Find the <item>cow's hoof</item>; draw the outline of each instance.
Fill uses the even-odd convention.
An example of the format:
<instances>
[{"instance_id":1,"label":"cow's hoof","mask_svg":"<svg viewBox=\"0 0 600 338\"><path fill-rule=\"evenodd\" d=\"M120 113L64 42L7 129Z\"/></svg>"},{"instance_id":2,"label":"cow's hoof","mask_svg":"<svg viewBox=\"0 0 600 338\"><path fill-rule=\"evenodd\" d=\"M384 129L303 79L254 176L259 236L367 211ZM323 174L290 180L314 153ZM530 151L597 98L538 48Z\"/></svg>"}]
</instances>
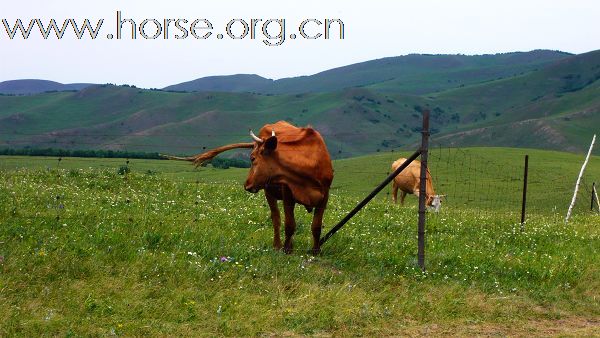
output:
<instances>
[{"instance_id":1,"label":"cow's hoof","mask_svg":"<svg viewBox=\"0 0 600 338\"><path fill-rule=\"evenodd\" d=\"M315 256L316 256L320 255L321 251L320 248L314 248L310 250L309 249L308 254Z\"/></svg>"},{"instance_id":2,"label":"cow's hoof","mask_svg":"<svg viewBox=\"0 0 600 338\"><path fill-rule=\"evenodd\" d=\"M284 247L283 250L285 254L291 254L293 250L291 247Z\"/></svg>"}]
</instances>

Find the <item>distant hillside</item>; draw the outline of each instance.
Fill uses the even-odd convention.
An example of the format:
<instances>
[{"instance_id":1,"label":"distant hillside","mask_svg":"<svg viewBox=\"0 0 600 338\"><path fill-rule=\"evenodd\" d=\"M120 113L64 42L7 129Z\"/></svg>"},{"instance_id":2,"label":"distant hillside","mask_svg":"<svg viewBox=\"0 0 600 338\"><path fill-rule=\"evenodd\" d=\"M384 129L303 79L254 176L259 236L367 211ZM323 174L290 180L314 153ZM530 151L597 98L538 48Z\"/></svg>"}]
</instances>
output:
<instances>
[{"instance_id":1,"label":"distant hillside","mask_svg":"<svg viewBox=\"0 0 600 338\"><path fill-rule=\"evenodd\" d=\"M264 123L286 120L298 125L312 125L323 134L334 158L414 147L420 137L421 110L427 107L431 112L432 146L497 146L530 147L581 152L587 149L592 134L600 132L600 50L547 62L539 68L482 82L477 82L423 95L406 94L403 89L393 90L392 80L377 85L345 88L341 90L299 94L266 95L261 93L207 92L186 93L139 89L127 86L97 85L74 92L46 93L28 96L0 96L0 147L18 148L28 146L73 149L104 149L191 154L224 144L249 140L248 129L258 130ZM501 58L509 70L515 57L533 61L535 53L510 53ZM490 65L490 74L500 69L500 60L483 57L477 60L481 66ZM600 154L599 146L594 154Z\"/></svg>"},{"instance_id":2,"label":"distant hillside","mask_svg":"<svg viewBox=\"0 0 600 338\"><path fill-rule=\"evenodd\" d=\"M431 97L445 112L461 111L462 115L459 132L447 135L445 139L452 139L455 144L469 144L492 145L496 142L509 146L527 145L533 147L545 147L560 148L566 150L578 150L573 145L567 146L569 142L584 144L589 141L593 132L600 133L600 51L593 51L556 62L538 71L515 77L447 91Z\"/></svg>"},{"instance_id":3,"label":"distant hillside","mask_svg":"<svg viewBox=\"0 0 600 338\"><path fill-rule=\"evenodd\" d=\"M209 91L226 92L242 92L261 91L262 88L266 88L272 85L273 81L254 74L236 74L238 75L222 76L214 76L201 78L191 81L165 87L164 90L173 91L188 91L186 92L200 91L211 92Z\"/></svg>"},{"instance_id":4,"label":"distant hillside","mask_svg":"<svg viewBox=\"0 0 600 338\"><path fill-rule=\"evenodd\" d=\"M273 81L254 75L243 75L208 77L167 87L166 90L201 91L254 92L276 94L288 94L335 91L353 87L370 86L375 89L408 94L423 94L516 75L534 70L552 62L566 58L571 54L557 51L537 50L536 51L474 56L460 55L423 55L415 54L404 56L386 58L359 63L324 71L313 75L281 79Z\"/></svg>"},{"instance_id":5,"label":"distant hillside","mask_svg":"<svg viewBox=\"0 0 600 338\"><path fill-rule=\"evenodd\" d=\"M33 79L23 79L21 80L13 80L0 82L0 94L17 95L36 94L51 91L57 91L80 90L93 84L84 83L64 84L52 81Z\"/></svg>"}]
</instances>

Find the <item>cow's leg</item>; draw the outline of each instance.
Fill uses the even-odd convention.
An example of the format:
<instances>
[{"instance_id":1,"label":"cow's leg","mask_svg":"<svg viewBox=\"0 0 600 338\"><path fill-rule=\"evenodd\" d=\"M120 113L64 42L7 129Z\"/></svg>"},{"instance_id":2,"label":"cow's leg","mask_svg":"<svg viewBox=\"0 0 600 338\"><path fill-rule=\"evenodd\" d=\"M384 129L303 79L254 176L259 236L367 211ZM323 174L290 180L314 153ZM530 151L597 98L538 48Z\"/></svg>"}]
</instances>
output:
<instances>
[{"instance_id":1,"label":"cow's leg","mask_svg":"<svg viewBox=\"0 0 600 338\"><path fill-rule=\"evenodd\" d=\"M280 213L277 204L277 199L270 194L265 192L265 194L271 213L271 217L274 231L273 246L276 250L280 250L282 246L280 235L280 228L281 224Z\"/></svg>"},{"instance_id":2,"label":"cow's leg","mask_svg":"<svg viewBox=\"0 0 600 338\"><path fill-rule=\"evenodd\" d=\"M392 199L394 204L398 203L397 202L397 196L398 190L399 188L397 184L394 179L392 187Z\"/></svg>"},{"instance_id":3,"label":"cow's leg","mask_svg":"<svg viewBox=\"0 0 600 338\"><path fill-rule=\"evenodd\" d=\"M294 215L294 211L295 203L292 196L291 197L291 192L286 192L283 199L285 218L285 231L284 252L290 254L293 246L292 241L292 237L295 231L296 225Z\"/></svg>"},{"instance_id":4,"label":"cow's leg","mask_svg":"<svg viewBox=\"0 0 600 338\"><path fill-rule=\"evenodd\" d=\"M401 205L404 205L404 201L407 194L405 191L401 191L400 196Z\"/></svg>"},{"instance_id":5,"label":"cow's leg","mask_svg":"<svg viewBox=\"0 0 600 338\"><path fill-rule=\"evenodd\" d=\"M324 212L326 207L327 201L326 197L324 201L317 207L315 209L311 226L313 241L312 254L315 255L320 252L320 240L322 228Z\"/></svg>"}]
</instances>

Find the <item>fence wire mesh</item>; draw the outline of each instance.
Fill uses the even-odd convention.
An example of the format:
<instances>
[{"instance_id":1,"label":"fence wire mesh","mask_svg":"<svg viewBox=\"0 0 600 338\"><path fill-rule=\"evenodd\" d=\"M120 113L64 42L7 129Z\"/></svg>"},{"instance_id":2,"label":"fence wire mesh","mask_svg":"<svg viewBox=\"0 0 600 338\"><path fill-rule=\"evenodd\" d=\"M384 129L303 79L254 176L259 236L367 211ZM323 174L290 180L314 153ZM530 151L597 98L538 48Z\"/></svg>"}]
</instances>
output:
<instances>
[{"instance_id":1,"label":"fence wire mesh","mask_svg":"<svg viewBox=\"0 0 600 338\"><path fill-rule=\"evenodd\" d=\"M181 189L194 191L200 194L203 187L235 186L243 194L242 187L247 169L224 170L208 168L196 169L187 162L133 159L68 158L53 157L1 157L0 168L3 178L3 217L24 217L34 219L51 217L55 218L100 217L80 214L76 211L85 209L76 197L63 193L70 180L76 179L79 169L92 168L98 171L94 185L112 186L111 181L121 180L123 185L127 185L127 177L131 172L142 175L147 179L163 177L177 181ZM446 210L467 210L471 214L490 216L497 215L514 215L515 223L520 221L523 186L524 162L523 151L506 150L509 154L497 159L497 152L471 148L448 147L442 144L433 142L429 150L429 166L436 194L444 195L441 214ZM530 156L526 218L544 217L557 222L562 221L571 195L576 177L576 168L567 170L558 161L538 156ZM409 152L399 151L379 152L365 160L349 159L335 160L335 176L331 193L338 196L347 195L359 200L382 181L390 172L392 163L395 159L408 156ZM45 184L39 188L45 190L24 202L14 197L20 193L11 188L20 180L31 178L31 170L44 171ZM584 175L575 210L576 215L595 211L589 208L593 182L598 181L593 175ZM151 192L142 192L137 199L132 198L126 190L115 190L115 200L131 203L143 203L142 212L152 211ZM397 207L392 204L391 186L383 190L376 199L385 203L386 213ZM25 208L18 203L26 203L38 211L33 215L22 215L14 211ZM405 201L405 208L415 208L416 214L417 199L409 194ZM182 213L181 220L192 221L199 219L193 211ZM128 222L145 216L124 214L117 219ZM101 172L112 172L117 175L106 175ZM261 198L261 207L267 207Z\"/></svg>"}]
</instances>

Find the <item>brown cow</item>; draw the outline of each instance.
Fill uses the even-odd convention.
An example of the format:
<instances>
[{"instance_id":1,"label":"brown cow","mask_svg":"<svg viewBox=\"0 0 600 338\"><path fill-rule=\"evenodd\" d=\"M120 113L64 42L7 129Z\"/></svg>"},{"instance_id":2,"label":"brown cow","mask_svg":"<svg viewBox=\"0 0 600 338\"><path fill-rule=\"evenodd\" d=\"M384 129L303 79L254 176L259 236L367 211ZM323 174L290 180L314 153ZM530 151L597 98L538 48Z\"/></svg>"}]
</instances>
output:
<instances>
[{"instance_id":1,"label":"brown cow","mask_svg":"<svg viewBox=\"0 0 600 338\"><path fill-rule=\"evenodd\" d=\"M278 250L282 247L280 236L281 219L277 201L282 199L285 213L285 241L283 246L285 253L290 253L292 249L292 237L295 231L296 225L294 217L294 208L296 203L303 205L310 212L314 211L313 220L311 225L313 240L312 252L317 254L320 250L319 242L321 233L323 216L328 201L329 191L333 178L333 170L330 156L323 139L319 133L310 127L299 128L284 121L280 121L274 124L267 124L261 128L258 136L249 131L254 143L241 143L226 145L198 155L184 158L170 156L166 158L193 161L197 166L210 160L223 151L238 148L253 148L250 156L251 166L244 188L249 192L256 193L263 188L270 209L274 232L273 247Z\"/></svg>"},{"instance_id":2,"label":"brown cow","mask_svg":"<svg viewBox=\"0 0 600 338\"><path fill-rule=\"evenodd\" d=\"M393 183L392 200L397 204L397 194L399 188L401 191L401 204L403 204L406 194L413 194L419 197L421 168L421 164L419 160L414 160L398 175L394 178ZM436 195L433 186L431 175L428 168L427 170L426 177L427 177L426 186L426 206L433 208L437 212L440 208L442 195ZM391 169L393 172L407 160L405 158L401 158L393 162Z\"/></svg>"}]
</instances>

